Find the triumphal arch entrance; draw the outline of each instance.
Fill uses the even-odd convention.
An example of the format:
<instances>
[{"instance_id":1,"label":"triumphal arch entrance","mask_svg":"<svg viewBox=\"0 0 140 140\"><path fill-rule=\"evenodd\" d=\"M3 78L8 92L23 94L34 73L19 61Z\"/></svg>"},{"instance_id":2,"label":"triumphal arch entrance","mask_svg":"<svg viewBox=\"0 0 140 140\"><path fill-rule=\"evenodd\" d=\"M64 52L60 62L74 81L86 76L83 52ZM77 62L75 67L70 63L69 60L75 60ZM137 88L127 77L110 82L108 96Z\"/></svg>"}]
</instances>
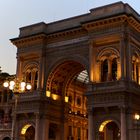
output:
<instances>
[{"instance_id":1,"label":"triumphal arch entrance","mask_svg":"<svg viewBox=\"0 0 140 140\"><path fill-rule=\"evenodd\" d=\"M20 33L18 37L10 40L17 48L17 78L32 84L32 90L19 95L16 116L15 137L20 140L89 140L138 140L139 130L139 123L140 105L139 101L140 97L140 39L140 26L139 15L127 4L120 2L94 9L90 9L90 13L75 17L51 23L40 23L20 28Z\"/></svg>"}]
</instances>

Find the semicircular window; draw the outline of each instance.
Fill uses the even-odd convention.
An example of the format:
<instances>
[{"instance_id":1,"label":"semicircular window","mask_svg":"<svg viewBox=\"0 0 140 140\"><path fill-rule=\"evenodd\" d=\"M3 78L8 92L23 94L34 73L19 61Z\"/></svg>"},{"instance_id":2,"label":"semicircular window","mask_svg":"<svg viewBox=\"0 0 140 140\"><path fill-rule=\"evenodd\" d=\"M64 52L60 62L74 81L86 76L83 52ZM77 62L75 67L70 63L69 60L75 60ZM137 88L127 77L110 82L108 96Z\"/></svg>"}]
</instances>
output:
<instances>
[{"instance_id":1,"label":"semicircular window","mask_svg":"<svg viewBox=\"0 0 140 140\"><path fill-rule=\"evenodd\" d=\"M79 73L76 77L76 80L83 83L87 84L89 82L89 78L87 70L83 70L83 71Z\"/></svg>"}]
</instances>

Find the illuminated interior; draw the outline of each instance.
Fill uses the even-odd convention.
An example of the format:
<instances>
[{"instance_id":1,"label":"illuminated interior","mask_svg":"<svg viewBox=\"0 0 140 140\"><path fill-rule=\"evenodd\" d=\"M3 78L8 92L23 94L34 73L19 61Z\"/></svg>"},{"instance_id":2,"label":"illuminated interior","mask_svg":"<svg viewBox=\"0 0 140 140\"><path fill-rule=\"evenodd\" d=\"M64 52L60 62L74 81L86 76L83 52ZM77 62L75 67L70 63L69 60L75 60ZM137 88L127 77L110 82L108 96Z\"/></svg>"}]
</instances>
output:
<instances>
[{"instance_id":1,"label":"illuminated interior","mask_svg":"<svg viewBox=\"0 0 140 140\"><path fill-rule=\"evenodd\" d=\"M120 140L120 136L121 136L119 127L118 126L114 121L110 120L107 120L105 121L100 125L99 130L99 140Z\"/></svg>"},{"instance_id":2,"label":"illuminated interior","mask_svg":"<svg viewBox=\"0 0 140 140\"><path fill-rule=\"evenodd\" d=\"M106 125L107 124L110 122L112 122L112 120L109 120L105 121L101 124L99 128L99 132L103 132L104 128Z\"/></svg>"},{"instance_id":3,"label":"illuminated interior","mask_svg":"<svg viewBox=\"0 0 140 140\"><path fill-rule=\"evenodd\" d=\"M27 130L31 125L32 124L28 124L26 125L22 128L21 133L22 135L26 135L25 134Z\"/></svg>"}]
</instances>

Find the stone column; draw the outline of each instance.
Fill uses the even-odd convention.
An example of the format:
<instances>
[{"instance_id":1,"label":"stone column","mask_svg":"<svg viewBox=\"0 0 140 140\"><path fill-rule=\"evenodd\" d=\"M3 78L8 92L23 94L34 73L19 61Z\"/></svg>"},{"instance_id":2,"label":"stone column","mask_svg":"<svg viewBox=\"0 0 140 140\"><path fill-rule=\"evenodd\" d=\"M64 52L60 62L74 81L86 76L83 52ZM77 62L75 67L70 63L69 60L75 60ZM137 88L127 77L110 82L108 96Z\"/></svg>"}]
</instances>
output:
<instances>
[{"instance_id":1,"label":"stone column","mask_svg":"<svg viewBox=\"0 0 140 140\"><path fill-rule=\"evenodd\" d=\"M110 81L111 81L112 77L112 63L110 59L108 59L108 76L107 80Z\"/></svg>"},{"instance_id":2,"label":"stone column","mask_svg":"<svg viewBox=\"0 0 140 140\"><path fill-rule=\"evenodd\" d=\"M45 75L44 77L45 73L46 59L45 60L46 56L46 52L45 47L44 49L42 45L42 51L40 55L40 60L39 58L40 63L38 75L38 89L41 90L44 88L44 79Z\"/></svg>"},{"instance_id":3,"label":"stone column","mask_svg":"<svg viewBox=\"0 0 140 140\"><path fill-rule=\"evenodd\" d=\"M117 79L118 81L121 77L121 70L120 61L118 57L117 60Z\"/></svg>"},{"instance_id":4,"label":"stone column","mask_svg":"<svg viewBox=\"0 0 140 140\"><path fill-rule=\"evenodd\" d=\"M35 140L40 140L39 135L39 124L40 118L39 113L34 114L36 115L35 128Z\"/></svg>"},{"instance_id":5,"label":"stone column","mask_svg":"<svg viewBox=\"0 0 140 140\"><path fill-rule=\"evenodd\" d=\"M49 140L49 120L45 118L44 118L42 122L42 135L41 133L42 137L42 140Z\"/></svg>"},{"instance_id":6,"label":"stone column","mask_svg":"<svg viewBox=\"0 0 140 140\"><path fill-rule=\"evenodd\" d=\"M126 117L125 108L123 106L121 109L121 140L127 140L126 137Z\"/></svg>"},{"instance_id":7,"label":"stone column","mask_svg":"<svg viewBox=\"0 0 140 140\"><path fill-rule=\"evenodd\" d=\"M21 79L22 77L22 72L21 74L22 67L23 59L21 59L18 55L17 53L17 64L16 75L18 79Z\"/></svg>"},{"instance_id":8,"label":"stone column","mask_svg":"<svg viewBox=\"0 0 140 140\"><path fill-rule=\"evenodd\" d=\"M125 52L126 54L125 49L126 45L125 44L124 35L122 35L120 42L120 62L121 66L120 64L121 75L121 79L124 79L126 76L126 71L125 68L126 70L126 65L125 61L126 57L125 59Z\"/></svg>"},{"instance_id":9,"label":"stone column","mask_svg":"<svg viewBox=\"0 0 140 140\"><path fill-rule=\"evenodd\" d=\"M94 55L93 54L93 42L91 41L89 41L89 77L90 81L93 81L95 78L93 74L94 72L93 73L94 69L93 58Z\"/></svg>"},{"instance_id":10,"label":"stone column","mask_svg":"<svg viewBox=\"0 0 140 140\"><path fill-rule=\"evenodd\" d=\"M93 120L93 110L91 109L92 110L88 110L88 140L94 140L94 133Z\"/></svg>"},{"instance_id":11,"label":"stone column","mask_svg":"<svg viewBox=\"0 0 140 140\"><path fill-rule=\"evenodd\" d=\"M19 99L18 95L15 94L14 97L15 95L15 101L12 114L12 129L11 136L11 140L17 140L17 113L18 101L18 97Z\"/></svg>"},{"instance_id":12,"label":"stone column","mask_svg":"<svg viewBox=\"0 0 140 140\"><path fill-rule=\"evenodd\" d=\"M136 71L136 62L134 62L134 80L135 82L137 78Z\"/></svg>"},{"instance_id":13,"label":"stone column","mask_svg":"<svg viewBox=\"0 0 140 140\"><path fill-rule=\"evenodd\" d=\"M139 74L138 75L139 77L138 78L139 86L140 84L140 63L139 61L138 70Z\"/></svg>"},{"instance_id":14,"label":"stone column","mask_svg":"<svg viewBox=\"0 0 140 140\"><path fill-rule=\"evenodd\" d=\"M75 124L73 126L73 134L74 140L77 140L77 134L76 131L77 133L77 128Z\"/></svg>"},{"instance_id":15,"label":"stone column","mask_svg":"<svg viewBox=\"0 0 140 140\"><path fill-rule=\"evenodd\" d=\"M5 126L8 122L9 124L9 109L7 107L4 111L4 124Z\"/></svg>"}]
</instances>

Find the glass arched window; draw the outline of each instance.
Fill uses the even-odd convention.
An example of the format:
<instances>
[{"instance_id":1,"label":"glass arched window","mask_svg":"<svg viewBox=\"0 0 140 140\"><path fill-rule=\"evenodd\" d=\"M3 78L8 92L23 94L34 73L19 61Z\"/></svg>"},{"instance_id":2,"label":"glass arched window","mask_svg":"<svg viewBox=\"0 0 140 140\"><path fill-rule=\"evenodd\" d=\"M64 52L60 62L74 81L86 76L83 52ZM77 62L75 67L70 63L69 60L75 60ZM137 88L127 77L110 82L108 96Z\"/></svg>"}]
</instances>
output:
<instances>
[{"instance_id":1,"label":"glass arched window","mask_svg":"<svg viewBox=\"0 0 140 140\"><path fill-rule=\"evenodd\" d=\"M101 80L102 82L107 81L108 73L108 62L106 58L102 63L101 67L102 71L101 69L102 72L101 73Z\"/></svg>"},{"instance_id":2,"label":"glass arched window","mask_svg":"<svg viewBox=\"0 0 140 140\"><path fill-rule=\"evenodd\" d=\"M117 80L117 59L115 57L112 61L112 80L115 81Z\"/></svg>"}]
</instances>

